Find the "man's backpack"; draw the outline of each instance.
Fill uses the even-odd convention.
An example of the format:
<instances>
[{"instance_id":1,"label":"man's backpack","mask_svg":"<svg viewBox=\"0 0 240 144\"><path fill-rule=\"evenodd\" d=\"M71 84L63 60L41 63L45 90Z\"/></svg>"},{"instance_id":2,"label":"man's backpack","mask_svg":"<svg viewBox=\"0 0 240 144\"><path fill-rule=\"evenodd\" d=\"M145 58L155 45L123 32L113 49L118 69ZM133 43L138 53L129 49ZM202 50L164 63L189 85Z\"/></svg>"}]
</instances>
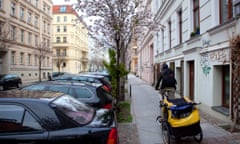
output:
<instances>
[{"instance_id":1,"label":"man's backpack","mask_svg":"<svg viewBox=\"0 0 240 144\"><path fill-rule=\"evenodd\" d=\"M162 83L164 86L165 87L175 87L176 85L176 79L175 79L173 71L170 69L169 69L163 73Z\"/></svg>"}]
</instances>

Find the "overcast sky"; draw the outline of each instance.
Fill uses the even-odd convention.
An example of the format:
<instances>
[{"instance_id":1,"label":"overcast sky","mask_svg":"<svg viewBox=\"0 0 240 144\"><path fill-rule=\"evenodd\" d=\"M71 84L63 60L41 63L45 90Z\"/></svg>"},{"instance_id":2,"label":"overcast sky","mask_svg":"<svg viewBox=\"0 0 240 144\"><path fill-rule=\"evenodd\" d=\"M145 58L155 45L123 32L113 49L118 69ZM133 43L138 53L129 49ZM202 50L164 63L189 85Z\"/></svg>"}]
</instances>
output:
<instances>
[{"instance_id":1,"label":"overcast sky","mask_svg":"<svg viewBox=\"0 0 240 144\"><path fill-rule=\"evenodd\" d=\"M52 1L54 5L65 4L72 4L77 2L77 0L52 0Z\"/></svg>"}]
</instances>

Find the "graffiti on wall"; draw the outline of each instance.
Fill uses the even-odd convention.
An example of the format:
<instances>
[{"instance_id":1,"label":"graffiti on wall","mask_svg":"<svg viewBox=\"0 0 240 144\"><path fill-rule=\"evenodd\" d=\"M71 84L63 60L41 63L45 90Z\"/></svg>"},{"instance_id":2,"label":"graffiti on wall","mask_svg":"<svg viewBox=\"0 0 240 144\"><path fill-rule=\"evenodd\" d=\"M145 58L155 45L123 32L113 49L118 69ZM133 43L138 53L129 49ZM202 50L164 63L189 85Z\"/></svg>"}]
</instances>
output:
<instances>
[{"instance_id":1,"label":"graffiti on wall","mask_svg":"<svg viewBox=\"0 0 240 144\"><path fill-rule=\"evenodd\" d=\"M229 49L222 49L220 50L219 50L207 53L201 55L201 59L200 62L202 69L203 73L207 76L210 72L211 68L210 66L210 62L213 63L211 62L216 62L221 64L225 64L230 62L230 53Z\"/></svg>"},{"instance_id":2,"label":"graffiti on wall","mask_svg":"<svg viewBox=\"0 0 240 144\"><path fill-rule=\"evenodd\" d=\"M203 73L207 76L210 72L210 70L211 70L209 57L207 53L203 54L202 54L200 62L202 69Z\"/></svg>"}]
</instances>

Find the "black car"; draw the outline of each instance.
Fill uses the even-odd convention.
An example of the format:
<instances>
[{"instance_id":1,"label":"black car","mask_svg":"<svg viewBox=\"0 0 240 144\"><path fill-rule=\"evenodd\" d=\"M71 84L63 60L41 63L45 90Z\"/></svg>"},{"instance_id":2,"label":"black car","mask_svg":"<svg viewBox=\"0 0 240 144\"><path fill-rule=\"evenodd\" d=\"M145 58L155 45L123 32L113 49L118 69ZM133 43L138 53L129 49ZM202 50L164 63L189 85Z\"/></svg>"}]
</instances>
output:
<instances>
[{"instance_id":1,"label":"black car","mask_svg":"<svg viewBox=\"0 0 240 144\"><path fill-rule=\"evenodd\" d=\"M84 74L64 74L66 75L59 76L54 78L53 80L58 81L76 81L85 82L96 83L103 84L103 87L109 92L113 91L112 90L112 87L110 82L104 78L105 77L100 75Z\"/></svg>"},{"instance_id":2,"label":"black car","mask_svg":"<svg viewBox=\"0 0 240 144\"><path fill-rule=\"evenodd\" d=\"M18 88L22 86L22 81L20 77L18 75L14 74L0 74L0 91L5 90L11 87L16 87Z\"/></svg>"},{"instance_id":3,"label":"black car","mask_svg":"<svg viewBox=\"0 0 240 144\"><path fill-rule=\"evenodd\" d=\"M29 143L34 144L38 143L44 144L48 143L63 144L118 144L118 138L116 124L113 111L106 109L100 109L96 110L80 102L74 98L66 94L57 92L43 91L11 90L13 91L5 91L0 93L0 142L4 144L14 143L17 144Z\"/></svg>"},{"instance_id":4,"label":"black car","mask_svg":"<svg viewBox=\"0 0 240 144\"><path fill-rule=\"evenodd\" d=\"M114 100L111 94L105 90L101 84L90 84L77 82L63 81L44 81L46 82L42 82L30 85L22 88L22 89L29 90L41 90L56 91L65 93L70 95L74 97L82 102L84 102L96 108L106 108L111 109L114 101L112 100Z\"/></svg>"}]
</instances>

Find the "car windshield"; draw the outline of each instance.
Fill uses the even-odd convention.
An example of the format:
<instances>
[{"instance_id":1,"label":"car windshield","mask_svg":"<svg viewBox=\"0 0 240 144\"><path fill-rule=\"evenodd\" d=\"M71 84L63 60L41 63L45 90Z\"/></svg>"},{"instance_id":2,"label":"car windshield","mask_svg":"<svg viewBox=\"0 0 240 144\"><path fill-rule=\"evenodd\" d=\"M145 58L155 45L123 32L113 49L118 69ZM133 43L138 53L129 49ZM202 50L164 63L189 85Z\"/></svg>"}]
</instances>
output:
<instances>
[{"instance_id":1,"label":"car windshield","mask_svg":"<svg viewBox=\"0 0 240 144\"><path fill-rule=\"evenodd\" d=\"M45 86L40 84L34 84L36 85L32 85L24 87L21 89L28 90L45 90Z\"/></svg>"},{"instance_id":2,"label":"car windshield","mask_svg":"<svg viewBox=\"0 0 240 144\"><path fill-rule=\"evenodd\" d=\"M55 105L57 109L73 120L82 125L84 125L88 123L93 119L95 112L96 111L92 108L81 102L80 102L74 98L68 95L64 95L54 100L54 101L51 103Z\"/></svg>"}]
</instances>

